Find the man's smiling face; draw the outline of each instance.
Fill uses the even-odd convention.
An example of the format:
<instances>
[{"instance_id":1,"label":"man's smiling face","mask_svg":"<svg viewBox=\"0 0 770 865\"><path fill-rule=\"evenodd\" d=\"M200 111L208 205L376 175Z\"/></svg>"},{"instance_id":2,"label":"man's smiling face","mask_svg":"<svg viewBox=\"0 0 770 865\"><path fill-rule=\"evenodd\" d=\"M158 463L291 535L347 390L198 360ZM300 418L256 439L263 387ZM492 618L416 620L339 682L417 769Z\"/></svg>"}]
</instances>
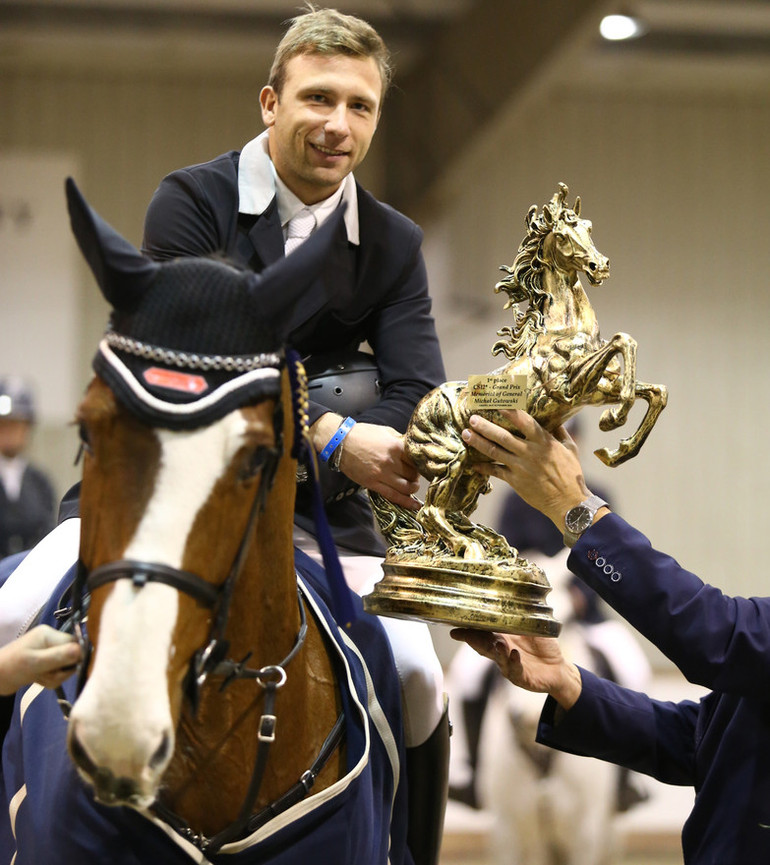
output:
<instances>
[{"instance_id":1,"label":"man's smiling face","mask_svg":"<svg viewBox=\"0 0 770 865\"><path fill-rule=\"evenodd\" d=\"M325 199L335 192L345 177L359 165L368 151L379 117L382 83L375 59L342 55L301 54L287 62L285 80L280 97L270 85L263 88L260 97L263 121L269 130L269 152L277 172L285 184L306 204L312 204Z\"/></svg>"}]
</instances>

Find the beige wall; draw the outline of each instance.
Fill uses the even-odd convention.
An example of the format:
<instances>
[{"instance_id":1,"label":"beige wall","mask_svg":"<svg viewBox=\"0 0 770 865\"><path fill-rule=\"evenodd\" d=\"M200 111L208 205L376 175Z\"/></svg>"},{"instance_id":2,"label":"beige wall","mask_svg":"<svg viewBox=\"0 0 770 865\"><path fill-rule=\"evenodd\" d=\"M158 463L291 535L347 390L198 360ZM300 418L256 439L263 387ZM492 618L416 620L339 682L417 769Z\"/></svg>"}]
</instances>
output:
<instances>
[{"instance_id":1,"label":"beige wall","mask_svg":"<svg viewBox=\"0 0 770 865\"><path fill-rule=\"evenodd\" d=\"M510 264L524 234L523 217L532 203L545 204L563 180L583 199L582 215L593 221L596 246L611 259L612 278L589 292L605 337L624 330L639 340L638 378L669 385L669 405L637 460L609 470L589 453L596 447L617 441L618 435L598 432L598 409L584 410L586 475L612 491L618 510L650 535L655 544L728 593L768 594L764 557L770 478L767 456L770 294L767 202L770 198L770 92L733 93L711 96L697 90L643 92L593 89L588 94L563 83L532 93L464 156L422 217L428 236L427 253L449 378L463 378L499 365L489 352L497 328L507 323L502 298L492 292L500 264ZM480 507L481 519L493 523L501 500L497 490Z\"/></svg>"},{"instance_id":2,"label":"beige wall","mask_svg":"<svg viewBox=\"0 0 770 865\"><path fill-rule=\"evenodd\" d=\"M256 111L256 95L252 75L222 80L156 73L79 71L40 68L0 69L0 151L64 154L80 166L82 174L75 179L94 207L133 243L140 244L145 207L160 178L173 168L203 160L245 142L260 125ZM42 421L34 436L34 456L53 473L59 493L78 477L72 464L77 440L73 429L58 422L47 422L45 405L41 407ZM79 321L80 335L79 369L81 390L90 377L90 358L107 321L107 308L78 253L80 293ZM23 287L7 284L7 275L0 274L0 294L23 291Z\"/></svg>"},{"instance_id":3,"label":"beige wall","mask_svg":"<svg viewBox=\"0 0 770 865\"><path fill-rule=\"evenodd\" d=\"M504 319L501 299L491 292L501 263L510 263L523 234L523 218L530 204L547 202L560 179L583 198L583 214L593 220L596 244L612 261L612 279L591 294L605 335L624 329L639 340L639 376L670 386L670 404L639 459L612 471L588 456L587 474L612 490L619 510L703 577L735 593L766 593L762 556L770 473L766 470L767 374L769 355L767 204L770 199L770 95L760 89L711 96L701 90L581 89L572 84L542 89L509 108L503 119L464 154L429 205L416 214L426 229L426 250L449 375L461 378L496 366L488 351ZM261 128L255 95L266 71L253 70L225 78L155 72L100 73L15 69L7 64L0 72L0 150L70 153L83 170L77 179L94 206L132 241L139 243L145 206L159 179L168 171L239 146ZM91 353L106 321L106 308L81 264L82 383L87 382ZM74 432L70 428L42 427L35 450L65 486L73 477ZM593 448L617 437L597 431L598 411L586 410L587 444ZM499 501L492 496L481 509L491 522ZM368 179L376 178L383 156L373 153ZM458 145L463 145L463 118L458 118ZM3 294L17 288L0 283Z\"/></svg>"}]
</instances>

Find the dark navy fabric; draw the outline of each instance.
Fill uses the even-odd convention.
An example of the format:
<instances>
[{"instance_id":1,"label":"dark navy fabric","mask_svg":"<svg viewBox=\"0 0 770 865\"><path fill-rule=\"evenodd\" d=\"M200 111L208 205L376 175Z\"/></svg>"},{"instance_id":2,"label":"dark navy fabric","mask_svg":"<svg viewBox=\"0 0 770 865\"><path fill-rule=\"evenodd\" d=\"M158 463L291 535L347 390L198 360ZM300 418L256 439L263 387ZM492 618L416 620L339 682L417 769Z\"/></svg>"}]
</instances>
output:
<instances>
[{"instance_id":1,"label":"dark navy fabric","mask_svg":"<svg viewBox=\"0 0 770 865\"><path fill-rule=\"evenodd\" d=\"M55 511L55 497L52 485L47 475L35 466L27 464L23 472L21 486L18 497L12 500L8 497L4 485L0 482L0 557L10 556L27 550L33 546L53 528Z\"/></svg>"},{"instance_id":2,"label":"dark navy fabric","mask_svg":"<svg viewBox=\"0 0 770 865\"><path fill-rule=\"evenodd\" d=\"M324 355L332 351L355 350L366 342L374 353L382 387L382 398L353 417L358 421L390 426L403 433L419 400L431 389L445 380L445 374L431 309L426 270L421 248L423 232L416 224L357 185L360 245L349 244L345 227L340 225L338 241L324 264L335 292L312 286L295 305L287 342L303 356ZM174 171L162 180L149 205L145 222L143 251L158 261L185 256L204 256L220 253L258 273L284 256L284 241L275 197L264 213L258 216L239 213L238 168L241 153L232 150L208 162ZM384 555L385 547L375 529L367 498L353 494L354 482L343 485L339 473L331 483L325 466L320 472L327 494L349 492L327 506L327 514L337 546L371 555ZM295 520L302 529L315 536L310 492L305 484L299 484ZM315 401L310 395L309 424L334 407Z\"/></svg>"},{"instance_id":3,"label":"dark navy fabric","mask_svg":"<svg viewBox=\"0 0 770 865\"><path fill-rule=\"evenodd\" d=\"M367 341L374 351L383 387L383 400L363 412L358 420L389 425L403 432L419 399L445 378L427 287L427 276L421 249L423 232L415 223L357 186L360 246L349 245L344 227L340 225L338 242L325 264L335 288L333 293L312 285L295 308L288 341L303 356L354 348ZM174 171L162 180L149 205L145 222L143 252L159 261L191 256L221 254L258 273L284 256L284 242L275 199L262 216L250 217L239 213L238 168L240 153L231 151L208 162ZM310 424L329 408L311 402Z\"/></svg>"},{"instance_id":4,"label":"dark navy fabric","mask_svg":"<svg viewBox=\"0 0 770 865\"><path fill-rule=\"evenodd\" d=\"M191 862L243 865L300 865L315 861L355 865L414 865L406 846L406 778L400 775L404 754L401 726L400 692L387 637L378 620L362 612L347 633L365 659L386 724L369 722L371 752L362 771L337 796L310 809L310 798L291 810L298 816L276 832L267 823L247 849L206 858L185 842L182 846L151 821L128 808L106 808L95 803L87 786L79 779L68 756L65 743L66 726L52 691L44 690L29 703L30 690L18 694L12 724L3 749L2 808L0 815L0 865L99 865L187 865ZM356 652L347 647L325 606L330 597L322 570L298 551L297 565L310 607L319 609L350 667L356 693L365 707L368 703L367 674ZM366 731L350 693L343 687L343 703L347 724L346 743L349 775L364 754ZM58 598L73 579L71 572L61 582L43 616L49 623ZM396 758L400 782L395 788L391 758ZM13 830L9 818L9 804L18 803ZM64 685L69 697L73 697L74 679ZM27 708L20 723L20 707Z\"/></svg>"},{"instance_id":5,"label":"dark navy fabric","mask_svg":"<svg viewBox=\"0 0 770 865\"><path fill-rule=\"evenodd\" d=\"M666 654L690 681L712 689L701 701L661 702L581 671L584 688L576 704L555 724L555 703L548 698L541 718L538 741L571 753L598 757L650 775L666 783L693 786L696 793L694 806L681 834L685 865L768 865L770 858L770 598L729 597L680 566L673 558L652 548L646 537L612 513L587 530L572 550L568 563L571 570L597 591L618 613Z\"/></svg>"}]
</instances>

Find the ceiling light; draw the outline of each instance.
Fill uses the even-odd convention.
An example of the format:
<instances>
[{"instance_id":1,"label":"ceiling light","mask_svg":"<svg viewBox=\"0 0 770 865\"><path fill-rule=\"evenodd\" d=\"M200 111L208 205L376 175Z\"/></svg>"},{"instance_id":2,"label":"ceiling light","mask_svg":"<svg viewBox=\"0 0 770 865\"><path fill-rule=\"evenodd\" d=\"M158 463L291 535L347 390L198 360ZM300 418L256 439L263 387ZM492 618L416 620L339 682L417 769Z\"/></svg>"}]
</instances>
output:
<instances>
[{"instance_id":1,"label":"ceiling light","mask_svg":"<svg viewBox=\"0 0 770 865\"><path fill-rule=\"evenodd\" d=\"M645 28L639 18L624 14L613 14L604 17L600 24L600 34L604 39L612 41L620 41L638 38L644 34Z\"/></svg>"}]
</instances>

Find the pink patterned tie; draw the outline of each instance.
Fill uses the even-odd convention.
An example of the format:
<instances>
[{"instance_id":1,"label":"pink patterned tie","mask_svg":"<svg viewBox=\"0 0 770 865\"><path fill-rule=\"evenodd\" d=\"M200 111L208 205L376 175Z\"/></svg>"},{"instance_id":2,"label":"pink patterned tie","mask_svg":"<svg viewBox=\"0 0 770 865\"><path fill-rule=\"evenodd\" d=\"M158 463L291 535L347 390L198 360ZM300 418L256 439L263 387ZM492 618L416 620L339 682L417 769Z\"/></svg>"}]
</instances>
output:
<instances>
[{"instance_id":1,"label":"pink patterned tie","mask_svg":"<svg viewBox=\"0 0 770 865\"><path fill-rule=\"evenodd\" d=\"M312 212L307 208L303 208L289 221L287 238L285 242L285 254L288 255L293 251L308 238L316 226L316 219Z\"/></svg>"}]
</instances>

